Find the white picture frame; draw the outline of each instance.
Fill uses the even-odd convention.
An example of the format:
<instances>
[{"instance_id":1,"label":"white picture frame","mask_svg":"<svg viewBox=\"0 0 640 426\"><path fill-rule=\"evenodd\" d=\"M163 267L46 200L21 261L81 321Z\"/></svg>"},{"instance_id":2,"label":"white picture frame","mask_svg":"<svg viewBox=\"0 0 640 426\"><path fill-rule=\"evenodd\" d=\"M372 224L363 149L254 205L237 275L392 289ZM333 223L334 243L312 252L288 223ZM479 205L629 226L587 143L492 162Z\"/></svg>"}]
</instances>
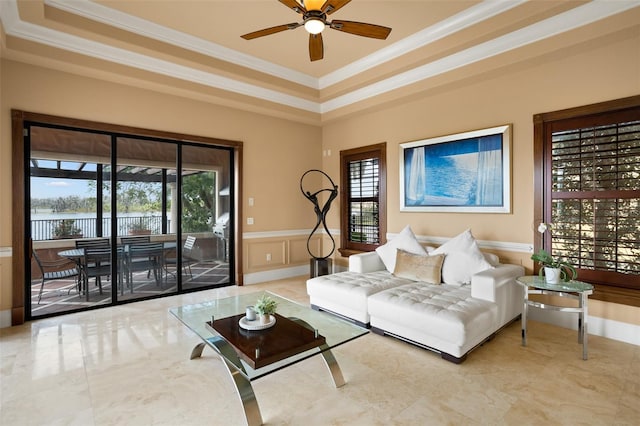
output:
<instances>
[{"instance_id":1,"label":"white picture frame","mask_svg":"<svg viewBox=\"0 0 640 426\"><path fill-rule=\"evenodd\" d=\"M511 124L431 138L400 144L399 160L400 186L400 210L410 212L503 213L511 213Z\"/></svg>"}]
</instances>

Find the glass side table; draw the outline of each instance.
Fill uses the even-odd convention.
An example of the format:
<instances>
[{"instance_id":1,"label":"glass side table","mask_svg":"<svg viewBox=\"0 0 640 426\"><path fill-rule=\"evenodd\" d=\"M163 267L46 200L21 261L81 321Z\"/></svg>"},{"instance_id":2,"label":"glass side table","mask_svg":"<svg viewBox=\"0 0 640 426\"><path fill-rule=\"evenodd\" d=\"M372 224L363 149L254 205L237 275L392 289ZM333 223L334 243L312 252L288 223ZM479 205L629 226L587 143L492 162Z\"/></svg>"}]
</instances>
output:
<instances>
[{"instance_id":1,"label":"glass side table","mask_svg":"<svg viewBox=\"0 0 640 426\"><path fill-rule=\"evenodd\" d=\"M516 279L516 282L524 287L524 302L522 316L522 345L526 347L527 341L527 312L529 306L564 312L578 313L578 343L581 343L583 347L583 360L587 360L588 340L587 326L588 310L588 296L593 294L593 285L575 280L553 284L546 282L545 277L535 276L523 276ZM573 299L578 301L578 307L567 307L542 303L540 302L529 300L529 294L547 294L560 297Z\"/></svg>"}]
</instances>

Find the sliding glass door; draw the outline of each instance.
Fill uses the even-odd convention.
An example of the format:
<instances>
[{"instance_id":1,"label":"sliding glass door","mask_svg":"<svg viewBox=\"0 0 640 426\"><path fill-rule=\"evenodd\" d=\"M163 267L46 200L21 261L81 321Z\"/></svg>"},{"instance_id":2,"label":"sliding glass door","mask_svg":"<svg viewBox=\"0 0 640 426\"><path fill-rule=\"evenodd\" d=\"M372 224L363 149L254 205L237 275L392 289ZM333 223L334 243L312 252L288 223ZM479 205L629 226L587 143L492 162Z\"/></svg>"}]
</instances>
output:
<instances>
[{"instance_id":1,"label":"sliding glass door","mask_svg":"<svg viewBox=\"0 0 640 426\"><path fill-rule=\"evenodd\" d=\"M26 238L31 269L27 275L26 290L27 319L201 289L229 285L234 282L230 267L234 262L230 246L232 242L233 170L233 149L162 138L153 138L32 123L26 123L28 185L25 194L29 213Z\"/></svg>"},{"instance_id":2,"label":"sliding glass door","mask_svg":"<svg viewBox=\"0 0 640 426\"><path fill-rule=\"evenodd\" d=\"M104 256L99 265L85 265L84 241L102 242L104 247L110 247L109 239L101 239L109 236L104 206L101 200L104 188L101 183L105 166L110 163L112 149L109 136L69 129L63 129L34 125L27 130L30 137L29 175L29 209L31 273L27 294L31 303L31 315L36 316L75 310L90 306L108 305L112 303L111 274L107 270L111 259ZM97 266L108 272L101 276L97 275Z\"/></svg>"},{"instance_id":3,"label":"sliding glass door","mask_svg":"<svg viewBox=\"0 0 640 426\"><path fill-rule=\"evenodd\" d=\"M189 278L183 281L183 289L193 289L209 286L211 282L221 283L228 282L230 277L228 256L231 171L231 156L228 150L212 150L199 146L185 145L182 151L181 186L181 209L182 225L181 240L184 255L181 267L184 276Z\"/></svg>"},{"instance_id":4,"label":"sliding glass door","mask_svg":"<svg viewBox=\"0 0 640 426\"><path fill-rule=\"evenodd\" d=\"M130 300L165 294L175 294L177 290L177 283L173 269L167 263L176 258L177 234L169 231L171 212L177 206L163 202L169 186L175 188L177 153L179 145L175 143L129 137L116 137L116 197L115 202L116 210L118 242L123 251L124 257L123 267L125 271L124 284L116 296L120 300Z\"/></svg>"}]
</instances>

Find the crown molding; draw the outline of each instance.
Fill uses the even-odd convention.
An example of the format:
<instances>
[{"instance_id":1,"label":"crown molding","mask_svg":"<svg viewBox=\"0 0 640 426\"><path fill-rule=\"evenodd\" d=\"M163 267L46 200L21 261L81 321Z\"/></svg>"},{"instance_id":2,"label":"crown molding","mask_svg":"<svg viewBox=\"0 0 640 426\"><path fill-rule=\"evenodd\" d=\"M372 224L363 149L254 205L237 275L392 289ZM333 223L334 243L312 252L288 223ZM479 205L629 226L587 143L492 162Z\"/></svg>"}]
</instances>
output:
<instances>
[{"instance_id":1,"label":"crown molding","mask_svg":"<svg viewBox=\"0 0 640 426\"><path fill-rule=\"evenodd\" d=\"M46 5L98 22L208 56L226 61L315 89L324 89L381 64L392 60L410 51L414 50L513 8L527 1L525 0L495 0L482 2L451 17L338 70L318 79L309 75L227 48L223 46L128 14L91 1L63 0L45 0Z\"/></svg>"},{"instance_id":2,"label":"crown molding","mask_svg":"<svg viewBox=\"0 0 640 426\"><path fill-rule=\"evenodd\" d=\"M526 0L499 0L482 2L399 41L379 50L372 54L324 76L319 78L319 88L324 89L381 64L387 62L460 31L468 27L507 11L526 2Z\"/></svg>"},{"instance_id":3,"label":"crown molding","mask_svg":"<svg viewBox=\"0 0 640 426\"><path fill-rule=\"evenodd\" d=\"M616 1L596 0L562 13L555 16L448 56L351 92L324 102L321 106L321 113L329 112L367 99L477 62L554 36L589 24L639 6L640 1L636 0L624 1Z\"/></svg>"},{"instance_id":4,"label":"crown molding","mask_svg":"<svg viewBox=\"0 0 640 426\"><path fill-rule=\"evenodd\" d=\"M226 61L238 65L252 69L318 90L318 79L308 75L247 54L242 53L215 43L160 25L90 1L64 0L44 0L46 5L98 22L136 34L199 53L206 56Z\"/></svg>"},{"instance_id":5,"label":"crown molding","mask_svg":"<svg viewBox=\"0 0 640 426\"><path fill-rule=\"evenodd\" d=\"M87 56L144 70L159 74L216 88L316 113L320 110L318 103L262 87L166 61L86 39L23 21L19 17L16 0L0 2L0 17L4 26L6 34L22 39Z\"/></svg>"},{"instance_id":6,"label":"crown molding","mask_svg":"<svg viewBox=\"0 0 640 426\"><path fill-rule=\"evenodd\" d=\"M332 111L465 66L554 36L640 6L640 0L615 1L595 0L537 23L413 69L320 103L184 66L111 46L22 21L19 16L16 0L0 1L0 17L6 34L45 45L120 64L284 105L294 108L320 114ZM417 43L427 43L445 35L450 34L470 24L472 17L478 18L507 11L507 3L519 3L520 0L509 1L485 1L476 9L455 15L444 26L435 25L415 35ZM163 28L145 20L141 33L135 27L139 19L128 15L121 17L119 13L109 17L108 25L116 25L119 19L127 17L119 27L150 37L161 36L163 41L176 42L168 36L183 36L179 41L196 49L210 48L213 43L203 41L185 34ZM347 70L343 69L322 85L343 79L372 65L368 57ZM411 40L405 39L391 46L379 56L369 55L379 60L400 54L398 49L407 47ZM227 55L240 61L250 61L252 68L258 59L219 46L218 53ZM92 2L72 2L68 0L45 0L48 5L72 5L99 6L90 13L104 12L103 7ZM281 72L287 79L292 70L275 66L279 69L271 68L271 72ZM321 83L308 80L309 76L299 73L297 77L319 88ZM264 66L275 65L262 60ZM88 15L89 19L98 19Z\"/></svg>"}]
</instances>

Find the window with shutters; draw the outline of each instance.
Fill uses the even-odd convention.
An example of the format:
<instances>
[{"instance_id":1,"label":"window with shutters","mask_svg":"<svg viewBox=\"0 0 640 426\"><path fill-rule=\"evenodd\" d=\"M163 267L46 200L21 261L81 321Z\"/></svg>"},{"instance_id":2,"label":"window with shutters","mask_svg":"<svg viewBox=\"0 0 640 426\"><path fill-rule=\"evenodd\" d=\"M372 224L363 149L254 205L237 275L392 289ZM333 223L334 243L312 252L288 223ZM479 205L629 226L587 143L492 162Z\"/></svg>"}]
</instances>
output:
<instances>
[{"instance_id":1,"label":"window with shutters","mask_svg":"<svg viewBox=\"0 0 640 426\"><path fill-rule=\"evenodd\" d=\"M540 222L552 223L552 231L537 248L546 248L555 256L572 263L578 270L580 280L596 284L595 298L637 305L639 295L630 295L630 291L640 291L640 105L628 105L630 99L640 102L640 97L577 109L578 114L572 117L569 111L562 111L557 118L547 114L538 116L537 130L542 138L541 149L537 149L542 180L541 191Z\"/></svg>"},{"instance_id":2,"label":"window with shutters","mask_svg":"<svg viewBox=\"0 0 640 426\"><path fill-rule=\"evenodd\" d=\"M370 251L384 243L386 232L386 180L385 176L386 168L386 143L349 150L341 151L341 247L340 252L344 256L361 251Z\"/></svg>"}]
</instances>

